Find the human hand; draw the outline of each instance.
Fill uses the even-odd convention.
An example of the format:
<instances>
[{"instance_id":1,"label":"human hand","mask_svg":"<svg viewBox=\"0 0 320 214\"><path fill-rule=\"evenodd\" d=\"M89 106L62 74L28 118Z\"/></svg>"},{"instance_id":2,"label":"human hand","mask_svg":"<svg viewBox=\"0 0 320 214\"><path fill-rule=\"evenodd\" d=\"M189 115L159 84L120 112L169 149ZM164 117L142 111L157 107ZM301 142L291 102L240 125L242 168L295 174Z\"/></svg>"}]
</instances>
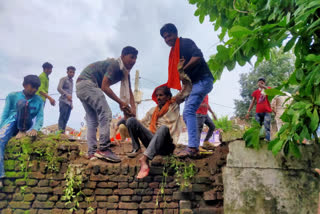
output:
<instances>
[{"instance_id":1,"label":"human hand","mask_svg":"<svg viewBox=\"0 0 320 214\"><path fill-rule=\"evenodd\" d=\"M52 98L50 96L49 100L51 105L54 106L55 106L56 101Z\"/></svg>"},{"instance_id":2,"label":"human hand","mask_svg":"<svg viewBox=\"0 0 320 214\"><path fill-rule=\"evenodd\" d=\"M66 96L68 101L72 102L72 96L70 95L68 95Z\"/></svg>"},{"instance_id":3,"label":"human hand","mask_svg":"<svg viewBox=\"0 0 320 214\"><path fill-rule=\"evenodd\" d=\"M245 117L246 120L248 120L250 116L249 112L248 112Z\"/></svg>"},{"instance_id":4,"label":"human hand","mask_svg":"<svg viewBox=\"0 0 320 214\"><path fill-rule=\"evenodd\" d=\"M178 71L183 70L183 68L185 61L184 57L181 57L183 58L179 60L178 67Z\"/></svg>"},{"instance_id":5,"label":"human hand","mask_svg":"<svg viewBox=\"0 0 320 214\"><path fill-rule=\"evenodd\" d=\"M27 132L28 137L29 136L37 136L37 130L33 129Z\"/></svg>"}]
</instances>

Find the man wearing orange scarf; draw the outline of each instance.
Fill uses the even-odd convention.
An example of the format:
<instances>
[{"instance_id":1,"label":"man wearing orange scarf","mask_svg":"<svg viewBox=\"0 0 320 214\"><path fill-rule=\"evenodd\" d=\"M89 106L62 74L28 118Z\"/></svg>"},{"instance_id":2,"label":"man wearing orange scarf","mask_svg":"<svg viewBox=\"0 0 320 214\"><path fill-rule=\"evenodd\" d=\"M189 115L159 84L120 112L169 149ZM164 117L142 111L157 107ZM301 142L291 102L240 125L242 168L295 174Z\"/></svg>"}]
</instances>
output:
<instances>
[{"instance_id":1,"label":"man wearing orange scarf","mask_svg":"<svg viewBox=\"0 0 320 214\"><path fill-rule=\"evenodd\" d=\"M149 166L148 162L153 159L155 155L167 155L172 154L175 148L175 143L177 143L180 133L180 110L179 106L172 97L170 89L166 85L162 85L156 88L152 96L153 100L157 103L157 106L150 109L145 116L140 122L134 117L128 119L126 123L132 142L133 152L128 153L128 157L135 157L141 153L139 139L146 148L142 156L139 160L141 167L137 177L139 179L146 177L149 172Z\"/></svg>"},{"instance_id":2,"label":"man wearing orange scarf","mask_svg":"<svg viewBox=\"0 0 320 214\"><path fill-rule=\"evenodd\" d=\"M180 79L183 83L186 78L181 79L181 73L188 77L192 84L192 88L188 98L183 96L181 101L181 96L177 96L177 102L180 103L185 99L185 102L183 114L183 118L186 124L188 132L188 147L177 155L180 157L192 157L197 156L199 149L200 139L198 135L196 112L204 98L212 89L214 79L205 60L201 51L194 42L190 39L178 37L178 31L174 24L168 23L163 26L160 30L160 34L163 38L165 42L171 49L169 57L168 82L168 87L181 90Z\"/></svg>"}]
</instances>

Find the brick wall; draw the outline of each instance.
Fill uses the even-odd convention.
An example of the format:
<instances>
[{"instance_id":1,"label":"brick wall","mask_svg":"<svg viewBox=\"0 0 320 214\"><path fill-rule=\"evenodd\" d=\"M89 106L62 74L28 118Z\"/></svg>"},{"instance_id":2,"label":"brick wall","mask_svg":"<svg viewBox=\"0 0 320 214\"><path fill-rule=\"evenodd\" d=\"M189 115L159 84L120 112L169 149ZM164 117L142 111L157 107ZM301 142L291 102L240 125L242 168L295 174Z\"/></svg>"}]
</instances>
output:
<instances>
[{"instance_id":1,"label":"brick wall","mask_svg":"<svg viewBox=\"0 0 320 214\"><path fill-rule=\"evenodd\" d=\"M223 189L221 167L225 165L226 155L216 156L220 153L215 151L215 154L204 159L198 160L187 160L195 163L197 174L192 180L190 186L181 190L175 180L175 175L171 173L167 178L166 184L164 190L165 199L159 194L161 182L164 180L162 174L164 161L161 157L157 157L151 164L150 176L138 181L135 177L139 169L138 164L129 164L124 161L119 164L112 164L101 161L90 161L90 163L82 161L79 156L79 149L76 145L71 147L62 147L57 154L62 157L58 165L59 172L55 173L50 172L46 166L46 162L30 159L32 165L27 179L25 179L16 156L12 154L7 155L6 166L7 177L4 181L4 186L0 191L0 209L2 214L19 213L72 213L68 210L75 204L66 204L62 197L66 186L66 180L64 176L69 166L81 169L83 177L82 190L86 197L90 199L90 203L86 202L85 196L78 196L79 205L79 209L73 213L85 213L89 206L93 208L93 213L104 214L118 214L177 213L222 213L223 199ZM217 149L226 149L222 147Z\"/></svg>"}]
</instances>

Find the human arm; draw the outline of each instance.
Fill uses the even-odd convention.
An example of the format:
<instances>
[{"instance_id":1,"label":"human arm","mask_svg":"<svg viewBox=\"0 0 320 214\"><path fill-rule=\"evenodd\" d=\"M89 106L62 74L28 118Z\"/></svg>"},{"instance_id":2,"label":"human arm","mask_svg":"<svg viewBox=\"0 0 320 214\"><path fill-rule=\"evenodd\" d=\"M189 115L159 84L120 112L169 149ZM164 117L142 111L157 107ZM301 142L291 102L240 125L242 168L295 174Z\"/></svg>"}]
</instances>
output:
<instances>
[{"instance_id":1,"label":"human arm","mask_svg":"<svg viewBox=\"0 0 320 214\"><path fill-rule=\"evenodd\" d=\"M209 104L208 106L208 111L213 115L211 116L215 119L213 120L217 120L217 118L215 114L212 110Z\"/></svg>"},{"instance_id":2,"label":"human arm","mask_svg":"<svg viewBox=\"0 0 320 214\"><path fill-rule=\"evenodd\" d=\"M190 60L185 64L184 63L183 69L186 73L191 72L194 67L201 62L201 60L203 57L203 55L201 51L194 42L190 39L183 39L181 43L182 48L181 49L182 53L182 57L184 52L185 53L190 56L191 56Z\"/></svg>"},{"instance_id":3,"label":"human arm","mask_svg":"<svg viewBox=\"0 0 320 214\"><path fill-rule=\"evenodd\" d=\"M43 96L48 99L51 105L54 106L55 106L55 100L50 96L46 93L42 91L41 91L38 93L42 96Z\"/></svg>"},{"instance_id":4,"label":"human arm","mask_svg":"<svg viewBox=\"0 0 320 214\"><path fill-rule=\"evenodd\" d=\"M64 77L65 78L61 78L58 85L57 89L58 91L62 96L67 98L68 100L68 101L72 102L72 95L68 94L64 89L63 91L63 85L64 85L66 80L68 79Z\"/></svg>"},{"instance_id":5,"label":"human arm","mask_svg":"<svg viewBox=\"0 0 320 214\"><path fill-rule=\"evenodd\" d=\"M256 99L257 98L253 97L249 107L248 111L246 115L246 119L249 119L250 113L256 101Z\"/></svg>"},{"instance_id":6,"label":"human arm","mask_svg":"<svg viewBox=\"0 0 320 214\"><path fill-rule=\"evenodd\" d=\"M7 120L9 116L10 110L12 103L12 98L13 98L11 94L10 94L6 97L4 109L2 114L0 126L1 128L4 124L3 123Z\"/></svg>"},{"instance_id":7,"label":"human arm","mask_svg":"<svg viewBox=\"0 0 320 214\"><path fill-rule=\"evenodd\" d=\"M39 100L39 108L38 112L36 116L36 120L34 126L33 125L32 130L28 131L27 134L29 136L36 136L38 131L42 128L43 124L43 104L42 100Z\"/></svg>"}]
</instances>

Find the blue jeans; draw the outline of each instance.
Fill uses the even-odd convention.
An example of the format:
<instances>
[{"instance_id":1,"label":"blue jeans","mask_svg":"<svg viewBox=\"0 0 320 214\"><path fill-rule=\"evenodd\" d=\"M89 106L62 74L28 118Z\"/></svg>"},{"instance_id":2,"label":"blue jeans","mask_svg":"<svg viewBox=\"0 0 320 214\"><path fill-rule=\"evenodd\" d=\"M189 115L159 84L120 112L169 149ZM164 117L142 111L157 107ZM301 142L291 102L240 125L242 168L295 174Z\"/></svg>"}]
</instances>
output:
<instances>
[{"instance_id":1,"label":"blue jeans","mask_svg":"<svg viewBox=\"0 0 320 214\"><path fill-rule=\"evenodd\" d=\"M59 105L59 109L60 113L58 123L58 127L60 131L65 132L66 126L70 116L72 108L71 107L71 106L65 103L60 101Z\"/></svg>"},{"instance_id":2,"label":"blue jeans","mask_svg":"<svg viewBox=\"0 0 320 214\"><path fill-rule=\"evenodd\" d=\"M4 177L5 176L4 165L4 160L5 148L8 142L11 138L11 137L16 135L19 131L26 131L30 129L32 125L32 119L30 116L28 102L25 100L19 100L16 105L17 111L16 119L15 121L5 125L4 126L0 128L0 178Z\"/></svg>"},{"instance_id":3,"label":"blue jeans","mask_svg":"<svg viewBox=\"0 0 320 214\"><path fill-rule=\"evenodd\" d=\"M271 114L269 113L256 113L255 117L256 121L260 123L261 126L264 125L266 133L266 138L269 142L270 140L270 130L271 118Z\"/></svg>"},{"instance_id":4,"label":"blue jeans","mask_svg":"<svg viewBox=\"0 0 320 214\"><path fill-rule=\"evenodd\" d=\"M198 148L200 143L200 139L198 135L198 128L197 123L196 112L204 98L212 89L213 87L213 78L208 77L208 78L200 80L197 82L193 84L192 89L190 94L186 100L183 113L183 118L186 124L188 133L188 147L197 148Z\"/></svg>"}]
</instances>

